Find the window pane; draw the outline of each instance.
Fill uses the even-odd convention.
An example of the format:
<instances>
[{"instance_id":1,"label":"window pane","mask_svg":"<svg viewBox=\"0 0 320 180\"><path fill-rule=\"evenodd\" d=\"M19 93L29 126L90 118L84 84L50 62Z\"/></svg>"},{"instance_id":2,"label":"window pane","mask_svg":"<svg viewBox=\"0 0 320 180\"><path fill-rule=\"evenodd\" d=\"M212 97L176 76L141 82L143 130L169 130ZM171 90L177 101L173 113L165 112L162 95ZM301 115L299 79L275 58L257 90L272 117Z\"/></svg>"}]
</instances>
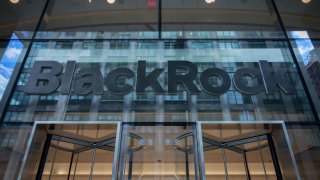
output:
<instances>
[{"instance_id":1,"label":"window pane","mask_svg":"<svg viewBox=\"0 0 320 180\"><path fill-rule=\"evenodd\" d=\"M162 0L163 7L162 12L162 37L165 38L242 38L275 38L284 37L280 30L278 22L273 16L274 10L269 0L257 0L253 1L235 0L212 1L208 0L184 0L182 1Z\"/></svg>"},{"instance_id":2,"label":"window pane","mask_svg":"<svg viewBox=\"0 0 320 180\"><path fill-rule=\"evenodd\" d=\"M10 39L13 33L20 39L30 39L32 36L36 27L38 20L40 17L43 8L46 1L44 0L27 0L29 1L22 0L17 3L12 3L8 0L4 0L0 2L0 13L1 11L0 20L0 39Z\"/></svg>"},{"instance_id":3,"label":"window pane","mask_svg":"<svg viewBox=\"0 0 320 180\"><path fill-rule=\"evenodd\" d=\"M40 32L37 34L37 38L46 39L50 38L69 39L123 39L156 38L158 37L157 28L158 0L152 0L152 2L143 0L107 0L98 1L92 0L51 0L48 8L46 12L46 19L41 24Z\"/></svg>"},{"instance_id":4,"label":"window pane","mask_svg":"<svg viewBox=\"0 0 320 180\"><path fill-rule=\"evenodd\" d=\"M313 38L320 38L320 1L318 0L298 0L294 1L290 0L283 0L279 1L275 1L277 5L279 11L287 32L289 36L294 38L296 36L291 32L294 31L305 31L308 33L308 37Z\"/></svg>"}]
</instances>

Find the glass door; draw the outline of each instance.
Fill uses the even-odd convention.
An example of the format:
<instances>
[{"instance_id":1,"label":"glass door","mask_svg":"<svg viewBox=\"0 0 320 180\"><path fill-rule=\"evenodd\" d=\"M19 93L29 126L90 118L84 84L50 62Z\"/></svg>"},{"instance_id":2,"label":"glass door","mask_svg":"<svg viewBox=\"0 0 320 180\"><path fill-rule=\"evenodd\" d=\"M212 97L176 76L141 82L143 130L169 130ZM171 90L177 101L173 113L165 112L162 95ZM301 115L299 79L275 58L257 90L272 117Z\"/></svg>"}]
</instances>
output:
<instances>
[{"instance_id":1,"label":"glass door","mask_svg":"<svg viewBox=\"0 0 320 180\"><path fill-rule=\"evenodd\" d=\"M102 179L106 180L110 179L115 180L113 171L118 172L116 171L118 160L119 144L121 124L117 122L110 122L106 123L96 122L80 124L82 122L64 122L53 124L37 122L34 127L26 153L25 160L22 165L19 179L31 179L58 180L62 179L67 180L93 180L91 179L97 180Z\"/></svg>"},{"instance_id":2,"label":"glass door","mask_svg":"<svg viewBox=\"0 0 320 180\"><path fill-rule=\"evenodd\" d=\"M207 134L203 134L204 154L206 162L206 174L207 178L220 179L233 179L237 180L260 179L277 179L277 175L280 180L282 176L279 168L276 174L275 167L279 167L277 160L272 159L271 151L272 149L268 141L269 134L260 135L246 138L242 139L242 138L226 141L222 139L218 139Z\"/></svg>"},{"instance_id":3,"label":"glass door","mask_svg":"<svg viewBox=\"0 0 320 180\"><path fill-rule=\"evenodd\" d=\"M50 144L44 168L42 172L41 179L48 180L53 179L91 179L101 179L99 178L108 179L112 179L112 163L116 136L113 132L112 134L99 138L96 140L91 140L84 136L78 136L68 137L68 135L64 134L57 135L49 134L51 137Z\"/></svg>"},{"instance_id":4,"label":"glass door","mask_svg":"<svg viewBox=\"0 0 320 180\"><path fill-rule=\"evenodd\" d=\"M244 123L234 123L198 123L198 130L202 136L197 138L202 140L201 141L200 147L203 151L200 158L204 163L202 170L202 178L205 179L228 180L266 180L299 179L299 175L294 167L295 163L290 145L287 144L285 132L282 128L282 124Z\"/></svg>"},{"instance_id":5,"label":"glass door","mask_svg":"<svg viewBox=\"0 0 320 180\"><path fill-rule=\"evenodd\" d=\"M199 179L198 153L196 152L197 148L195 124L193 125L188 124L175 126L176 125L156 124L148 123L148 125L137 125L133 124L124 124L122 132L121 149L120 155L118 179L125 180L190 180Z\"/></svg>"}]
</instances>

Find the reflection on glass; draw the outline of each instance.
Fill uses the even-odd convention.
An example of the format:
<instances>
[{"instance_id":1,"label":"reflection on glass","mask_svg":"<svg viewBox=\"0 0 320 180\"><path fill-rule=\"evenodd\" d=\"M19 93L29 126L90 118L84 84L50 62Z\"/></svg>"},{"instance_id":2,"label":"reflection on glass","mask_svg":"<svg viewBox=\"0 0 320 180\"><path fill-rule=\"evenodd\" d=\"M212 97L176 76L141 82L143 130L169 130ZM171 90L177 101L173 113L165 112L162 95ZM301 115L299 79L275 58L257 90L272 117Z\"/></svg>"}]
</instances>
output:
<instances>
[{"instance_id":1,"label":"reflection on glass","mask_svg":"<svg viewBox=\"0 0 320 180\"><path fill-rule=\"evenodd\" d=\"M15 34L12 34L11 38L4 53L0 61L0 101L2 97L7 85L9 81L16 64L19 60L21 58L22 50L23 52L24 45Z\"/></svg>"},{"instance_id":2,"label":"reflection on glass","mask_svg":"<svg viewBox=\"0 0 320 180\"><path fill-rule=\"evenodd\" d=\"M320 16L318 12L319 12L320 8L319 4L320 2L317 0L299 0L295 1L288 0L284 0L280 1L275 1L284 25L289 38L297 38L290 32L295 31L306 31L309 35L310 38L319 38L320 36ZM287 5L290 4L290 6Z\"/></svg>"},{"instance_id":3,"label":"reflection on glass","mask_svg":"<svg viewBox=\"0 0 320 180\"><path fill-rule=\"evenodd\" d=\"M47 10L46 11L46 19L42 21L41 26L36 38L47 39L108 39L131 39L156 38L158 37L157 16L158 12L157 8L158 0L147 1L141 0L111 0L93 1L83 0L73 1L51 0Z\"/></svg>"},{"instance_id":4,"label":"reflection on glass","mask_svg":"<svg viewBox=\"0 0 320 180\"><path fill-rule=\"evenodd\" d=\"M46 1L42 0L33 0L29 1L17 0L6 0L0 2L0 10L1 14L0 21L0 39L10 39L13 33L16 34L19 39L31 39L33 35L35 30Z\"/></svg>"},{"instance_id":5,"label":"reflection on glass","mask_svg":"<svg viewBox=\"0 0 320 180\"><path fill-rule=\"evenodd\" d=\"M169 40L162 43L146 40L134 41L102 41L98 40L94 41L78 41L44 41L34 43L31 53L26 62L24 70L19 79L19 85L24 86L28 81L30 69L36 61L50 60L57 61L65 68L66 62L72 59L77 62L77 69L74 74L75 76L82 68L95 68L100 71L104 80L111 70L119 67L128 68L137 74L138 60L146 60L146 72L150 73L155 68L164 68L164 72L156 79L166 92L162 95L156 94L151 87L147 87L144 94L138 94L134 92L124 95L116 95L109 91L103 80L103 94L94 95L90 93L85 95L80 95L74 92L72 87L69 95L62 95L58 90L52 94L38 96L25 94L22 88L16 90L10 104L10 109L6 115L4 122L31 122L35 120L52 120L56 119L69 120L101 120L144 121L184 121L188 119L192 121L199 120L212 120L216 117L220 120L274 120L297 121L314 121L309 103L297 73L288 73L283 77L285 81L293 85L296 92L287 95L280 87L275 93L268 93L264 90L256 95L250 95L242 93L232 83L228 91L220 95L212 95L202 89L199 79L202 73L209 68L218 68L224 70L232 80L238 68L259 68L259 59L267 60L269 68L274 75L280 68L296 68L290 55L286 42L269 40L264 41L228 40L178 40ZM200 94L191 96L184 86L178 86L177 94L167 94L168 74L167 68L168 61L177 60L188 60L198 66L198 73L194 83L201 90ZM260 77L254 78L244 77L243 82L246 86L263 85L265 81ZM117 82L120 86L126 83L136 86L136 77L128 79L119 78ZM222 80L213 76L209 81L211 86L221 86ZM34 111L28 111L32 116L26 115L25 109L33 107ZM44 107L53 111L51 112L43 112ZM25 110L16 111L15 106ZM187 112L193 115L188 116ZM59 76L63 78L63 73Z\"/></svg>"},{"instance_id":6,"label":"reflection on glass","mask_svg":"<svg viewBox=\"0 0 320 180\"><path fill-rule=\"evenodd\" d=\"M162 38L206 38L225 39L248 38L283 38L284 36L280 30L278 21L273 18L274 9L270 4L269 0L248 1L238 0L228 1L222 0L188 0L180 1L162 0L163 7L162 12Z\"/></svg>"}]
</instances>

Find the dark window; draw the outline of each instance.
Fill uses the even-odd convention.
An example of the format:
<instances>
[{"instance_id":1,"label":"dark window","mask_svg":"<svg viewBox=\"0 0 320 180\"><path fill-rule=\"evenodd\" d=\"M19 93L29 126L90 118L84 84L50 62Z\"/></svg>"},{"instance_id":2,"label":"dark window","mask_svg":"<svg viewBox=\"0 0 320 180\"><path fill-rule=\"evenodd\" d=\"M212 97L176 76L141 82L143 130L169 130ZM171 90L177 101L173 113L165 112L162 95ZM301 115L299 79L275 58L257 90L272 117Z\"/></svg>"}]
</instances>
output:
<instances>
[{"instance_id":1,"label":"dark window","mask_svg":"<svg viewBox=\"0 0 320 180\"><path fill-rule=\"evenodd\" d=\"M59 42L59 40L56 44L55 48L58 49L72 49L73 45L73 42L63 41Z\"/></svg>"}]
</instances>

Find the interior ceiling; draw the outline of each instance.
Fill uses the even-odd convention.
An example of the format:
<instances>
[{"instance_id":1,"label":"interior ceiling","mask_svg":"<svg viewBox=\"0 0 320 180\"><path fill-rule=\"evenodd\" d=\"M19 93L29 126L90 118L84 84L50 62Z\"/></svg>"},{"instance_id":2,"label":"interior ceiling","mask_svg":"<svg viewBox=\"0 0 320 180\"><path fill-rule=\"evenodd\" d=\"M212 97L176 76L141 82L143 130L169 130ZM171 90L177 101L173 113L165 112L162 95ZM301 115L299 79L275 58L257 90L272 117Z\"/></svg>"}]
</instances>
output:
<instances>
[{"instance_id":1,"label":"interior ceiling","mask_svg":"<svg viewBox=\"0 0 320 180\"><path fill-rule=\"evenodd\" d=\"M90 0L50 0L53 4L52 13L53 15L58 14L88 12L103 10L118 9L154 8L156 13L156 8L146 6L146 1L156 1L154 0L116 0L116 3L112 5L107 4L106 0L91 0L92 3L87 2ZM206 4L204 0L163 0L163 8L192 8L201 9L205 8L216 9L245 10L267 10L265 0L217 0L212 4ZM17 4L10 3L9 0L1 1L0 11L3 16L0 16L0 22L6 22L18 19L26 19L39 16L44 5L45 0L22 0ZM280 11L290 13L298 14L303 13L311 16L315 16L319 15L320 0L313 0L308 4L304 4L298 0L288 2L288 0L276 0Z\"/></svg>"},{"instance_id":2,"label":"interior ceiling","mask_svg":"<svg viewBox=\"0 0 320 180\"><path fill-rule=\"evenodd\" d=\"M88 0L50 0L49 10L47 13L46 20L47 24L45 24L47 28L42 30L65 30L73 28L78 28L95 27L104 31L103 26L129 26L143 24L157 23L157 19L158 12L156 7L147 7L147 1L158 1L156 0L116 0L116 3L111 5L104 0L92 0L91 4ZM217 0L212 4L208 4L203 0L163 0L163 23L188 24L215 24L222 25L224 24L242 26L259 26L274 25L272 21L273 19L267 7L265 0ZM1 1L0 12L5 15L0 16L0 31L10 37L13 31L32 31L35 27L45 2L44 0L22 0L17 4L10 3L9 0ZM318 30L320 0L313 0L308 4L304 4L299 0L287 2L289 0L277 0L280 12L287 12L282 14L285 21L289 26L296 27L305 27L305 22L312 29ZM304 13L303 17L298 14Z\"/></svg>"}]
</instances>

